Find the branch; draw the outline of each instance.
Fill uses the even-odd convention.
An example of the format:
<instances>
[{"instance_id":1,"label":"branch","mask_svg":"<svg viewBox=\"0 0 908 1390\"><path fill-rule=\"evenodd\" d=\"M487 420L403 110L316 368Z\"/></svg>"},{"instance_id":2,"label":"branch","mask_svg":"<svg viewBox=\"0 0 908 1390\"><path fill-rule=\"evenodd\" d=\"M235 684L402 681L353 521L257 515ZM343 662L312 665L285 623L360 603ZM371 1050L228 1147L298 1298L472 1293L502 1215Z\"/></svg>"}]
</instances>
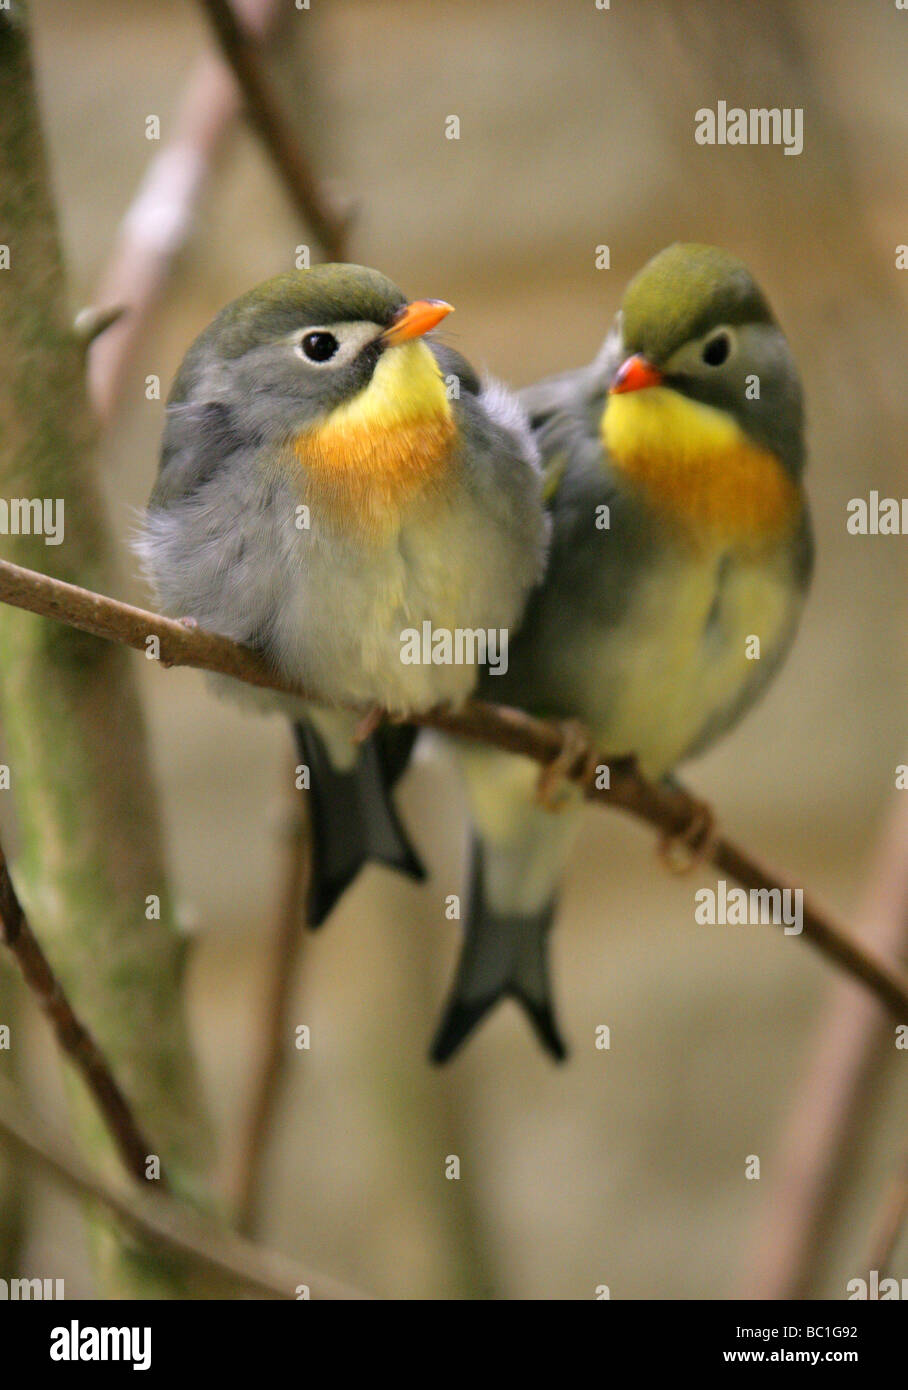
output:
<instances>
[{"instance_id":1,"label":"branch","mask_svg":"<svg viewBox=\"0 0 908 1390\"><path fill-rule=\"evenodd\" d=\"M146 1166L149 1155L160 1153L143 1134L101 1050L88 1030L80 1021L32 931L10 878L3 849L0 843L0 938L16 959L25 980L52 1025L60 1046L80 1074L93 1097L128 1171L142 1184L147 1182ZM168 1185L162 1173L157 1185L166 1192Z\"/></svg>"},{"instance_id":2,"label":"branch","mask_svg":"<svg viewBox=\"0 0 908 1390\"><path fill-rule=\"evenodd\" d=\"M98 1201L134 1234L189 1259L207 1271L268 1298L295 1299L299 1285L307 1285L313 1297L334 1300L356 1300L370 1297L329 1277L299 1268L284 1257L223 1231L172 1198L162 1194L153 1198L141 1192L125 1191L95 1174L73 1154L70 1142L26 1110L12 1086L0 1080L0 1136L72 1192Z\"/></svg>"},{"instance_id":3,"label":"branch","mask_svg":"<svg viewBox=\"0 0 908 1390\"><path fill-rule=\"evenodd\" d=\"M166 666L181 665L232 676L254 686L310 699L320 699L318 695L282 678L260 656L222 636L120 602L0 560L0 601L148 653L148 638L158 638L160 661ZM603 755L599 765L610 766L610 787L595 786L595 769L582 754L573 767L564 768L565 776L579 786L585 797L623 810L671 837L685 834L700 811L697 802L680 787L646 782L630 759L610 760ZM457 712L437 710L408 717L408 722L487 744L550 765L563 756L566 740L563 730L517 710L472 700ZM896 1015L908 1022L908 976L857 941L804 896L803 935L825 956L865 984ZM726 837L716 836L704 856L716 867L749 889L791 887L780 877Z\"/></svg>"},{"instance_id":4,"label":"branch","mask_svg":"<svg viewBox=\"0 0 908 1390\"><path fill-rule=\"evenodd\" d=\"M231 67L245 99L248 114L280 174L298 212L315 233L329 260L344 261L348 219L331 207L310 164L272 91L264 74L256 46L239 23L229 0L200 0L210 20L226 61Z\"/></svg>"},{"instance_id":5,"label":"branch","mask_svg":"<svg viewBox=\"0 0 908 1390\"><path fill-rule=\"evenodd\" d=\"M30 1214L28 1198L27 1167L17 1152L0 1153L0 1272L4 1275L27 1264L26 1245ZM0 963L0 1016L14 1037L23 1019L26 993L14 964ZM11 1086L23 1079L23 1049L10 1048L0 1049L0 1078L5 1077Z\"/></svg>"},{"instance_id":6,"label":"branch","mask_svg":"<svg viewBox=\"0 0 908 1390\"><path fill-rule=\"evenodd\" d=\"M767 1194L739 1268L743 1271L739 1295L749 1299L787 1300L808 1296L826 1231L839 1212L842 1194L854 1166L857 1144L866 1135L868 1112L876 1097L876 1081L887 1040L886 1016L876 999L856 989L851 981L837 980L826 1002L803 1071L789 1105L790 1113L774 1164L776 1176ZM895 961L905 957L908 931L908 804L897 794L884 826L855 916L857 937L863 945Z\"/></svg>"},{"instance_id":7,"label":"branch","mask_svg":"<svg viewBox=\"0 0 908 1390\"><path fill-rule=\"evenodd\" d=\"M87 306L76 315L73 325L73 332L79 342L87 350L105 333L118 322L129 312L124 304L113 304L106 306Z\"/></svg>"},{"instance_id":8,"label":"branch","mask_svg":"<svg viewBox=\"0 0 908 1390\"><path fill-rule=\"evenodd\" d=\"M864 1268L878 1271L881 1277L889 1272L895 1252L908 1219L908 1146L900 1156L896 1172L885 1194L875 1220Z\"/></svg>"},{"instance_id":9,"label":"branch","mask_svg":"<svg viewBox=\"0 0 908 1390\"><path fill-rule=\"evenodd\" d=\"M88 362L88 387L96 413L103 422L113 414L124 369L163 290L174 261L191 232L195 210L206 187L216 155L241 111L241 100L234 76L218 56L207 51L193 66L173 122L174 135L150 161L136 193L121 222L113 251L96 290L91 315L102 316L107 306L124 306L125 315L91 347ZM277 8L276 0L245 0L242 13L243 24L260 40L271 31Z\"/></svg>"},{"instance_id":10,"label":"branch","mask_svg":"<svg viewBox=\"0 0 908 1390\"><path fill-rule=\"evenodd\" d=\"M311 868L311 841L308 818L298 792L293 791L285 833L285 868L274 947L268 970L267 994L261 1031L262 1040L254 1076L250 1103L242 1126L229 1189L237 1229L248 1236L254 1233L259 1185L269 1132L286 1065L287 1039L291 1031L289 1013L305 931L305 912Z\"/></svg>"},{"instance_id":11,"label":"branch","mask_svg":"<svg viewBox=\"0 0 908 1390\"><path fill-rule=\"evenodd\" d=\"M10 607L0 610L0 700L6 761L14 771L12 793L21 845L19 862L40 906L41 943L79 1016L86 1019L134 1107L153 1133L174 1185L200 1184L208 1135L193 1063L181 992L186 946L174 923L164 866L163 842L135 673L122 649L88 640L68 628L31 622ZM108 590L113 582L113 546L90 456L95 429L85 389L85 348L72 330L57 219L40 122L26 4L0 7L0 219L12 264L0 300L0 410L0 497L66 498L67 542L51 554L31 527L7 527L2 550L6 558L37 569L51 561L61 576ZM108 1231L89 1243L102 1288L122 1296L184 1295L190 1284L178 1261L146 1258ZM75 1134L100 1168L119 1159L112 1138L97 1116L94 1101L80 1081L74 1100ZM152 921L141 910L152 887L160 910Z\"/></svg>"}]
</instances>

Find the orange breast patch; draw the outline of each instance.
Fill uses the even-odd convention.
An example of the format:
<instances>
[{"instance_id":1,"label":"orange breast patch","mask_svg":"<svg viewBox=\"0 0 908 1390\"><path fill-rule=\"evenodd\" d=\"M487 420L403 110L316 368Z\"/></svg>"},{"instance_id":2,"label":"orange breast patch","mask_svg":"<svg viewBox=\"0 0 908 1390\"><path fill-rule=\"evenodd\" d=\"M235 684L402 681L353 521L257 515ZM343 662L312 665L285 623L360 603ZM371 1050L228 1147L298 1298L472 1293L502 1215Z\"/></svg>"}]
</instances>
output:
<instances>
[{"instance_id":1,"label":"orange breast patch","mask_svg":"<svg viewBox=\"0 0 908 1390\"><path fill-rule=\"evenodd\" d=\"M305 491L314 526L320 519L334 530L357 532L365 538L379 539L398 526L402 509L419 495L442 485L452 458L456 426L450 417L439 416L425 420L405 421L380 429L348 424L305 430L292 441L291 449L305 477Z\"/></svg>"},{"instance_id":2,"label":"orange breast patch","mask_svg":"<svg viewBox=\"0 0 908 1390\"><path fill-rule=\"evenodd\" d=\"M653 388L610 397L602 421L602 435L613 466L646 493L648 504L677 521L695 543L722 542L759 550L791 529L801 511L801 492L776 455L752 442L730 415L687 399L667 388Z\"/></svg>"}]
</instances>

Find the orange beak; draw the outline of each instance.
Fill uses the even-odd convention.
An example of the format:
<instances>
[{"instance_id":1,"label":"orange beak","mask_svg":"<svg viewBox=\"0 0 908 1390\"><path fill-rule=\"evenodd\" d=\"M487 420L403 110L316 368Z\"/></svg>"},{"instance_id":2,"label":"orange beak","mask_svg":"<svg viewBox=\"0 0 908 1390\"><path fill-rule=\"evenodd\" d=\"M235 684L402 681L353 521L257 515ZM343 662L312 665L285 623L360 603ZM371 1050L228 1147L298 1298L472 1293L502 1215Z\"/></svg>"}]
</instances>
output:
<instances>
[{"instance_id":1,"label":"orange beak","mask_svg":"<svg viewBox=\"0 0 908 1390\"><path fill-rule=\"evenodd\" d=\"M395 345L422 336L432 329L453 310L453 306L441 300L416 300L398 310L394 323L381 334L382 345Z\"/></svg>"},{"instance_id":2,"label":"orange beak","mask_svg":"<svg viewBox=\"0 0 908 1390\"><path fill-rule=\"evenodd\" d=\"M661 384L663 380L662 374L643 357L638 354L630 357L620 366L613 379L610 388L610 394L615 394L634 391Z\"/></svg>"}]
</instances>

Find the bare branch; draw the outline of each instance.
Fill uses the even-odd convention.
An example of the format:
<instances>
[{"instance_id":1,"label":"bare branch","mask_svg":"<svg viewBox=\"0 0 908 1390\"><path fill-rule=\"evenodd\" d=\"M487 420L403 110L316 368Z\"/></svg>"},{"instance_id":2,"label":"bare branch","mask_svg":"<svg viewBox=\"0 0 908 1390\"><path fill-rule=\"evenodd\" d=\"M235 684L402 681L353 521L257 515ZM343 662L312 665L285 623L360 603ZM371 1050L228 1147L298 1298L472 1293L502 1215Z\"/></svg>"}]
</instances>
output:
<instances>
[{"instance_id":1,"label":"bare branch","mask_svg":"<svg viewBox=\"0 0 908 1390\"><path fill-rule=\"evenodd\" d=\"M267 1139L285 1068L290 1034L289 1010L305 928L305 909L311 865L311 843L308 820L298 792L294 790L285 831L285 871L275 943L270 963L260 1053L256 1060L252 1096L243 1126L229 1189L237 1227L244 1234L251 1235L254 1229L259 1182Z\"/></svg>"},{"instance_id":2,"label":"bare branch","mask_svg":"<svg viewBox=\"0 0 908 1390\"><path fill-rule=\"evenodd\" d=\"M241 98L233 73L217 55L207 52L194 65L173 122L174 134L149 163L137 192L122 221L110 259L94 294L95 313L103 313L105 306L125 306L128 312L91 346L88 362L88 384L93 406L101 421L111 418L125 367L163 290L175 258L190 234L195 210L206 187L216 155L241 111ZM242 7L242 23L259 39L270 31L278 8L276 0L246 0Z\"/></svg>"},{"instance_id":3,"label":"bare branch","mask_svg":"<svg viewBox=\"0 0 908 1390\"><path fill-rule=\"evenodd\" d=\"M26 982L52 1026L60 1046L83 1078L104 1120L127 1170L141 1183L147 1183L146 1167L148 1156L160 1153L144 1135L101 1050L88 1030L79 1019L32 931L11 881L3 849L0 843L0 938L15 958ZM157 1187L167 1190L166 1178L162 1174L157 1180Z\"/></svg>"},{"instance_id":4,"label":"bare branch","mask_svg":"<svg viewBox=\"0 0 908 1390\"><path fill-rule=\"evenodd\" d=\"M73 327L76 337L87 349L103 334L129 312L125 305L115 305L104 307L91 305L84 308L76 316Z\"/></svg>"},{"instance_id":5,"label":"bare branch","mask_svg":"<svg viewBox=\"0 0 908 1390\"><path fill-rule=\"evenodd\" d=\"M171 1197L124 1190L92 1172L73 1153L71 1144L28 1110L11 1085L0 1078L0 1137L72 1192L96 1200L133 1233L189 1259L214 1274L269 1299L297 1299L299 1286L307 1286L313 1297L328 1300L359 1300L370 1296L319 1273L303 1269L286 1258L226 1232Z\"/></svg>"},{"instance_id":6,"label":"bare branch","mask_svg":"<svg viewBox=\"0 0 908 1390\"><path fill-rule=\"evenodd\" d=\"M807 1297L823 1245L824 1230L835 1212L855 1159L855 1146L866 1132L868 1109L874 1099L886 1037L886 1015L877 998L855 988L852 980L838 979L828 997L801 1076L790 1103L790 1113L773 1167L775 1174L742 1262L741 1296L753 1299L793 1299ZM863 949L896 961L905 957L908 928L908 803L896 795L879 841L857 910L855 934Z\"/></svg>"},{"instance_id":7,"label":"bare branch","mask_svg":"<svg viewBox=\"0 0 908 1390\"><path fill-rule=\"evenodd\" d=\"M878 1271L881 1276L888 1274L894 1255L908 1220L908 1145L901 1154L895 1174L885 1194L875 1221L863 1269Z\"/></svg>"},{"instance_id":8,"label":"bare branch","mask_svg":"<svg viewBox=\"0 0 908 1390\"><path fill-rule=\"evenodd\" d=\"M251 684L294 693L302 693L286 683L281 682L255 653L221 636L134 607L0 559L0 601L51 618L94 635L146 652L148 637L159 638L159 658L163 666L180 665L230 675Z\"/></svg>"},{"instance_id":9,"label":"bare branch","mask_svg":"<svg viewBox=\"0 0 908 1390\"><path fill-rule=\"evenodd\" d=\"M315 233L329 260L344 261L348 220L329 205L323 189L272 91L263 71L256 45L240 24L229 0L200 0L211 22L224 55L233 72L245 98L248 114L270 154L299 213Z\"/></svg>"},{"instance_id":10,"label":"bare branch","mask_svg":"<svg viewBox=\"0 0 908 1390\"><path fill-rule=\"evenodd\" d=\"M252 685L311 699L319 696L281 678L260 656L222 636L123 603L0 560L0 601L146 652L150 636L159 638L161 664L181 665L229 675ZM680 787L646 782L631 759L610 760L603 755L599 764L610 767L610 787L596 786L595 769L583 755L564 773L588 798L619 808L669 836L683 835L699 815L700 805ZM473 700L456 712L438 710L408 717L408 722L488 744L548 765L562 757L566 740L563 730L520 711ZM866 985L894 1014L908 1021L908 976L857 941L805 896L803 902L803 934L822 954ZM716 836L705 857L719 870L732 876L746 888L786 889L792 886L726 837Z\"/></svg>"}]
</instances>

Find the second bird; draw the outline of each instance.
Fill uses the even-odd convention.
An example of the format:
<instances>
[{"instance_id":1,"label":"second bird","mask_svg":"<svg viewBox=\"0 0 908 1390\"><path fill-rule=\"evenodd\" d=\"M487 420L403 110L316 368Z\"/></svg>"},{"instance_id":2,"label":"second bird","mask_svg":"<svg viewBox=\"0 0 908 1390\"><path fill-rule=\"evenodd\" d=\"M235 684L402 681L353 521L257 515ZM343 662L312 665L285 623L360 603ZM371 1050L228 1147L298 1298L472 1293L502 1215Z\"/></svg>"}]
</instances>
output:
<instances>
[{"instance_id":1,"label":"second bird","mask_svg":"<svg viewBox=\"0 0 908 1390\"><path fill-rule=\"evenodd\" d=\"M546 466L553 533L547 579L531 600L524 627L511 649L509 670L488 695L538 716L580 721L607 757L635 756L645 775L662 779L733 726L765 690L792 644L811 573L812 541L802 479L805 457L801 384L792 354L766 299L745 266L721 249L676 244L653 259L630 284L614 330L594 363L523 392ZM471 904L456 981L431 1053L437 1062L447 1059L499 998L510 994L526 1008L545 1047L559 1059L565 1052L551 1005L546 949L561 873L578 816L579 795L559 814L544 810L534 795L539 768L528 760L478 747L459 747L474 820Z\"/></svg>"}]
</instances>

